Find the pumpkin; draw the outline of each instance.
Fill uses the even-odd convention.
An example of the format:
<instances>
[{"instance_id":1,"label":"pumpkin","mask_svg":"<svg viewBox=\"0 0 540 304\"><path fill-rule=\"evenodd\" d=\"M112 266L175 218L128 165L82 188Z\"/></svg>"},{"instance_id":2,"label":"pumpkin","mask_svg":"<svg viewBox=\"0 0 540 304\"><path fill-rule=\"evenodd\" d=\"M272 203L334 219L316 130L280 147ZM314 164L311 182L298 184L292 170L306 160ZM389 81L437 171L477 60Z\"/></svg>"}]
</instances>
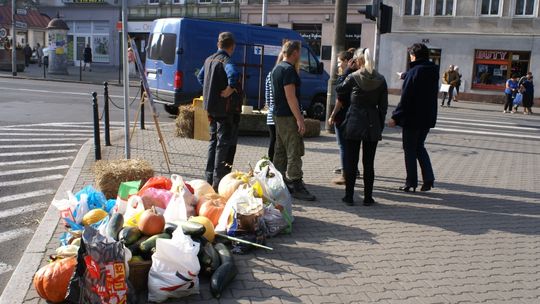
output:
<instances>
[{"instance_id":1,"label":"pumpkin","mask_svg":"<svg viewBox=\"0 0 540 304\"><path fill-rule=\"evenodd\" d=\"M186 186L190 186L193 190L193 194L198 198L199 198L207 194L215 193L215 192L211 185L207 182L201 179L196 179L186 183Z\"/></svg>"},{"instance_id":2,"label":"pumpkin","mask_svg":"<svg viewBox=\"0 0 540 304\"><path fill-rule=\"evenodd\" d=\"M215 237L215 233L214 226L210 220L207 217L203 216L193 216L195 217L190 217L188 221L189 221L201 224L206 227L205 228L205 232L203 235L204 239L205 237L209 242L213 242Z\"/></svg>"},{"instance_id":3,"label":"pumpkin","mask_svg":"<svg viewBox=\"0 0 540 304\"><path fill-rule=\"evenodd\" d=\"M215 227L217 225L220 217L224 209L226 202L225 198L219 195L220 194L207 194L201 197L198 202L197 207L197 214L203 216L207 217L212 223Z\"/></svg>"},{"instance_id":4,"label":"pumpkin","mask_svg":"<svg viewBox=\"0 0 540 304\"><path fill-rule=\"evenodd\" d=\"M75 270L77 263L77 258L75 257L66 258L57 260L39 269L35 274L33 280L34 286L39 296L48 301L54 303L58 303L63 302L66 296L70 280Z\"/></svg>"},{"instance_id":5,"label":"pumpkin","mask_svg":"<svg viewBox=\"0 0 540 304\"><path fill-rule=\"evenodd\" d=\"M163 232L165 224L165 220L163 215L157 213L154 206L150 209L146 209L141 215L138 224L139 229L144 235L151 236L158 234Z\"/></svg>"},{"instance_id":6,"label":"pumpkin","mask_svg":"<svg viewBox=\"0 0 540 304\"><path fill-rule=\"evenodd\" d=\"M235 171L228 174L222 178L219 184L218 189L218 193L222 196L227 200L228 200L240 185L245 184L249 182L249 175L245 173L239 171Z\"/></svg>"},{"instance_id":7,"label":"pumpkin","mask_svg":"<svg viewBox=\"0 0 540 304\"><path fill-rule=\"evenodd\" d=\"M83 216L82 223L84 226L94 224L100 221L105 218L108 214L105 210L101 209L93 209L88 212Z\"/></svg>"}]
</instances>

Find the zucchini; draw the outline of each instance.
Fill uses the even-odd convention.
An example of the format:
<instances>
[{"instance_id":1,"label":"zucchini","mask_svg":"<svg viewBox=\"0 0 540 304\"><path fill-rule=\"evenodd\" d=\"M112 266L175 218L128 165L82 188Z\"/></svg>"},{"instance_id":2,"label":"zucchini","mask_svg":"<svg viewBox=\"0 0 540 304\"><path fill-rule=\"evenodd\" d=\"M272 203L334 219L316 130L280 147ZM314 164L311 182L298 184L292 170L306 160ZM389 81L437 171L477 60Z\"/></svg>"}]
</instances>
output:
<instances>
[{"instance_id":1,"label":"zucchini","mask_svg":"<svg viewBox=\"0 0 540 304\"><path fill-rule=\"evenodd\" d=\"M225 263L220 266L213 274L211 278L210 286L210 290L212 294L215 298L220 298L223 291L228 284L234 279L238 272L236 265L233 263Z\"/></svg>"},{"instance_id":2,"label":"zucchini","mask_svg":"<svg viewBox=\"0 0 540 304\"><path fill-rule=\"evenodd\" d=\"M152 252L152 248L155 248L157 239L160 238L167 239L171 239L171 235L170 235L166 233L162 233L150 237L146 240L140 243L139 248L140 252L143 254L148 254Z\"/></svg>"},{"instance_id":3,"label":"zucchini","mask_svg":"<svg viewBox=\"0 0 540 304\"><path fill-rule=\"evenodd\" d=\"M129 246L133 244L138 240L141 238L142 234L140 230L136 227L124 227L119 233L118 239L122 242L127 246Z\"/></svg>"},{"instance_id":4,"label":"zucchini","mask_svg":"<svg viewBox=\"0 0 540 304\"><path fill-rule=\"evenodd\" d=\"M145 236L141 236L139 239L130 245L129 244L128 248L132 253L133 256L137 255L141 255L141 252L139 248L140 244L147 240L150 237ZM139 233L141 233L140 230Z\"/></svg>"},{"instance_id":5,"label":"zucchini","mask_svg":"<svg viewBox=\"0 0 540 304\"><path fill-rule=\"evenodd\" d=\"M111 217L108 223L106 228L106 232L107 236L117 241L119 240L119 233L122 229L123 228L124 220L123 215L120 213L114 213Z\"/></svg>"},{"instance_id":6,"label":"zucchini","mask_svg":"<svg viewBox=\"0 0 540 304\"><path fill-rule=\"evenodd\" d=\"M185 235L188 235L192 237L198 237L202 235L206 232L206 230L205 226L196 222L186 221L181 223L182 230Z\"/></svg>"},{"instance_id":7,"label":"zucchini","mask_svg":"<svg viewBox=\"0 0 540 304\"><path fill-rule=\"evenodd\" d=\"M166 223L164 228L164 232L169 234L172 235L172 234L177 228L177 224L168 222L169 223Z\"/></svg>"},{"instance_id":8,"label":"zucchini","mask_svg":"<svg viewBox=\"0 0 540 304\"><path fill-rule=\"evenodd\" d=\"M201 259L201 265L204 269L207 272L211 274L212 273L221 265L219 256L218 252L214 249L213 245L209 242L207 242L201 249L200 251L202 252Z\"/></svg>"},{"instance_id":9,"label":"zucchini","mask_svg":"<svg viewBox=\"0 0 540 304\"><path fill-rule=\"evenodd\" d=\"M231 252L225 244L221 243L217 243L214 247L218 254L220 258L221 264L231 263L235 263L234 262Z\"/></svg>"}]
</instances>

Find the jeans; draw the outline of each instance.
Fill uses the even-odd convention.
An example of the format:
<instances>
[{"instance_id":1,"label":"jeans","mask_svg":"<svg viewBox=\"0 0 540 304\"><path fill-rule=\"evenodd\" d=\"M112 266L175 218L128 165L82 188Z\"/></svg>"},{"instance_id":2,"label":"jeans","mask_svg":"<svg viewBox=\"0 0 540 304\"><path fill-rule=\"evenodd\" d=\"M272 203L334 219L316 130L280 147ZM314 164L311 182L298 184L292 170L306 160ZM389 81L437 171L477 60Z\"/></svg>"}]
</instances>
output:
<instances>
[{"instance_id":1,"label":"jeans","mask_svg":"<svg viewBox=\"0 0 540 304\"><path fill-rule=\"evenodd\" d=\"M363 180L364 184L364 200L372 198L374 179L374 162L378 141L363 141L345 140L345 166L344 166L346 186L345 193L346 191L346 198L352 198L354 194L354 188L357 174L360 150L362 146Z\"/></svg>"},{"instance_id":2,"label":"jeans","mask_svg":"<svg viewBox=\"0 0 540 304\"><path fill-rule=\"evenodd\" d=\"M268 156L271 162L273 162L275 149L276 135L276 129L275 125L268 125L270 139L268 151Z\"/></svg>"},{"instance_id":3,"label":"jeans","mask_svg":"<svg viewBox=\"0 0 540 304\"><path fill-rule=\"evenodd\" d=\"M335 123L334 125L337 143L339 147L340 151L340 156L342 172L344 172L345 164L345 141L346 143L344 136L344 126L337 126Z\"/></svg>"},{"instance_id":4,"label":"jeans","mask_svg":"<svg viewBox=\"0 0 540 304\"><path fill-rule=\"evenodd\" d=\"M274 116L274 120L276 128L276 141L274 157L274 164L276 168L284 177L292 181L302 180L303 176L302 166L302 162L301 158L305 153L303 138L298 131L296 120L293 116L279 117L281 116Z\"/></svg>"},{"instance_id":5,"label":"jeans","mask_svg":"<svg viewBox=\"0 0 540 304\"><path fill-rule=\"evenodd\" d=\"M424 143L429 132L429 128L424 129L408 128L403 128L402 135L406 171L407 175L406 180L406 186L413 187L417 187L418 183L417 164L417 160L420 165L423 181L425 183L430 182L434 182L435 179L429 155L424 146Z\"/></svg>"},{"instance_id":6,"label":"jeans","mask_svg":"<svg viewBox=\"0 0 540 304\"><path fill-rule=\"evenodd\" d=\"M213 118L209 117L210 123L209 129L210 137L207 163L205 172L206 180L217 191L221 179L227 174L231 172L237 145L238 133L239 115L233 115L225 117Z\"/></svg>"},{"instance_id":7,"label":"jeans","mask_svg":"<svg viewBox=\"0 0 540 304\"><path fill-rule=\"evenodd\" d=\"M504 105L504 111L511 111L513 107L513 98L512 94L509 94L505 93L506 101Z\"/></svg>"}]
</instances>

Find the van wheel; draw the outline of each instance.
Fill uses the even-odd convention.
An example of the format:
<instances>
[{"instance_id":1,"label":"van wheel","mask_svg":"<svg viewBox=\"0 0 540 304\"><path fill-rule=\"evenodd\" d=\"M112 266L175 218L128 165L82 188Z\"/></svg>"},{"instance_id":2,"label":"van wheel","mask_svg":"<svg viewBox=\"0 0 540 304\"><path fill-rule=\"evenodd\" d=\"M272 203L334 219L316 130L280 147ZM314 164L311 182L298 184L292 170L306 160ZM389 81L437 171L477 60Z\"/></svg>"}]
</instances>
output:
<instances>
[{"instance_id":1,"label":"van wheel","mask_svg":"<svg viewBox=\"0 0 540 304\"><path fill-rule=\"evenodd\" d=\"M179 110L178 106L164 105L164 108L166 112L172 115L178 116L177 115L179 114Z\"/></svg>"},{"instance_id":2,"label":"van wheel","mask_svg":"<svg viewBox=\"0 0 540 304\"><path fill-rule=\"evenodd\" d=\"M310 107L308 110L308 115L310 118L317 119L321 121L324 121L326 116L326 100L325 96L321 95L319 95L314 98Z\"/></svg>"}]
</instances>

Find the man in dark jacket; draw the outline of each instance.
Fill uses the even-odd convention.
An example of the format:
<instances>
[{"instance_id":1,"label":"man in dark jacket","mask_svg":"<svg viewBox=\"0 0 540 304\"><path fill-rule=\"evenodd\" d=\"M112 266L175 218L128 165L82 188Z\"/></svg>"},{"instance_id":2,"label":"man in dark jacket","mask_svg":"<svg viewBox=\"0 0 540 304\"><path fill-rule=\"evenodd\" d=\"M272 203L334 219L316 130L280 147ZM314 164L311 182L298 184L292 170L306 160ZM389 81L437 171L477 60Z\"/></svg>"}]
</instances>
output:
<instances>
[{"instance_id":1,"label":"man in dark jacket","mask_svg":"<svg viewBox=\"0 0 540 304\"><path fill-rule=\"evenodd\" d=\"M241 103L238 84L239 75L231 59L233 53L235 48L235 41L231 32L222 32L218 38L218 51L207 58L198 75L198 80L203 87L203 95L204 107L208 114L210 125L209 129L210 135L210 142L208 150L208 157L205 175L208 183L212 185L215 191L217 192L220 180L227 174L231 172L236 150Z\"/></svg>"},{"instance_id":2,"label":"man in dark jacket","mask_svg":"<svg viewBox=\"0 0 540 304\"><path fill-rule=\"evenodd\" d=\"M25 59L25 66L28 67L29 67L30 62L33 51L29 45L30 44L26 44L26 45L23 50Z\"/></svg>"},{"instance_id":3,"label":"man in dark jacket","mask_svg":"<svg viewBox=\"0 0 540 304\"><path fill-rule=\"evenodd\" d=\"M406 192L415 191L418 183L417 168L417 158L422 171L423 181L421 191L429 191L433 186L435 178L428 153L424 146L424 143L430 129L435 126L437 117L437 105L438 85L439 79L437 66L428 60L429 56L429 49L423 44L415 44L408 49L411 61L410 69L406 74L402 88L401 100L392 114L392 118L387 122L390 127L398 125L403 128L402 137L407 175L405 186L400 189Z\"/></svg>"}]
</instances>

